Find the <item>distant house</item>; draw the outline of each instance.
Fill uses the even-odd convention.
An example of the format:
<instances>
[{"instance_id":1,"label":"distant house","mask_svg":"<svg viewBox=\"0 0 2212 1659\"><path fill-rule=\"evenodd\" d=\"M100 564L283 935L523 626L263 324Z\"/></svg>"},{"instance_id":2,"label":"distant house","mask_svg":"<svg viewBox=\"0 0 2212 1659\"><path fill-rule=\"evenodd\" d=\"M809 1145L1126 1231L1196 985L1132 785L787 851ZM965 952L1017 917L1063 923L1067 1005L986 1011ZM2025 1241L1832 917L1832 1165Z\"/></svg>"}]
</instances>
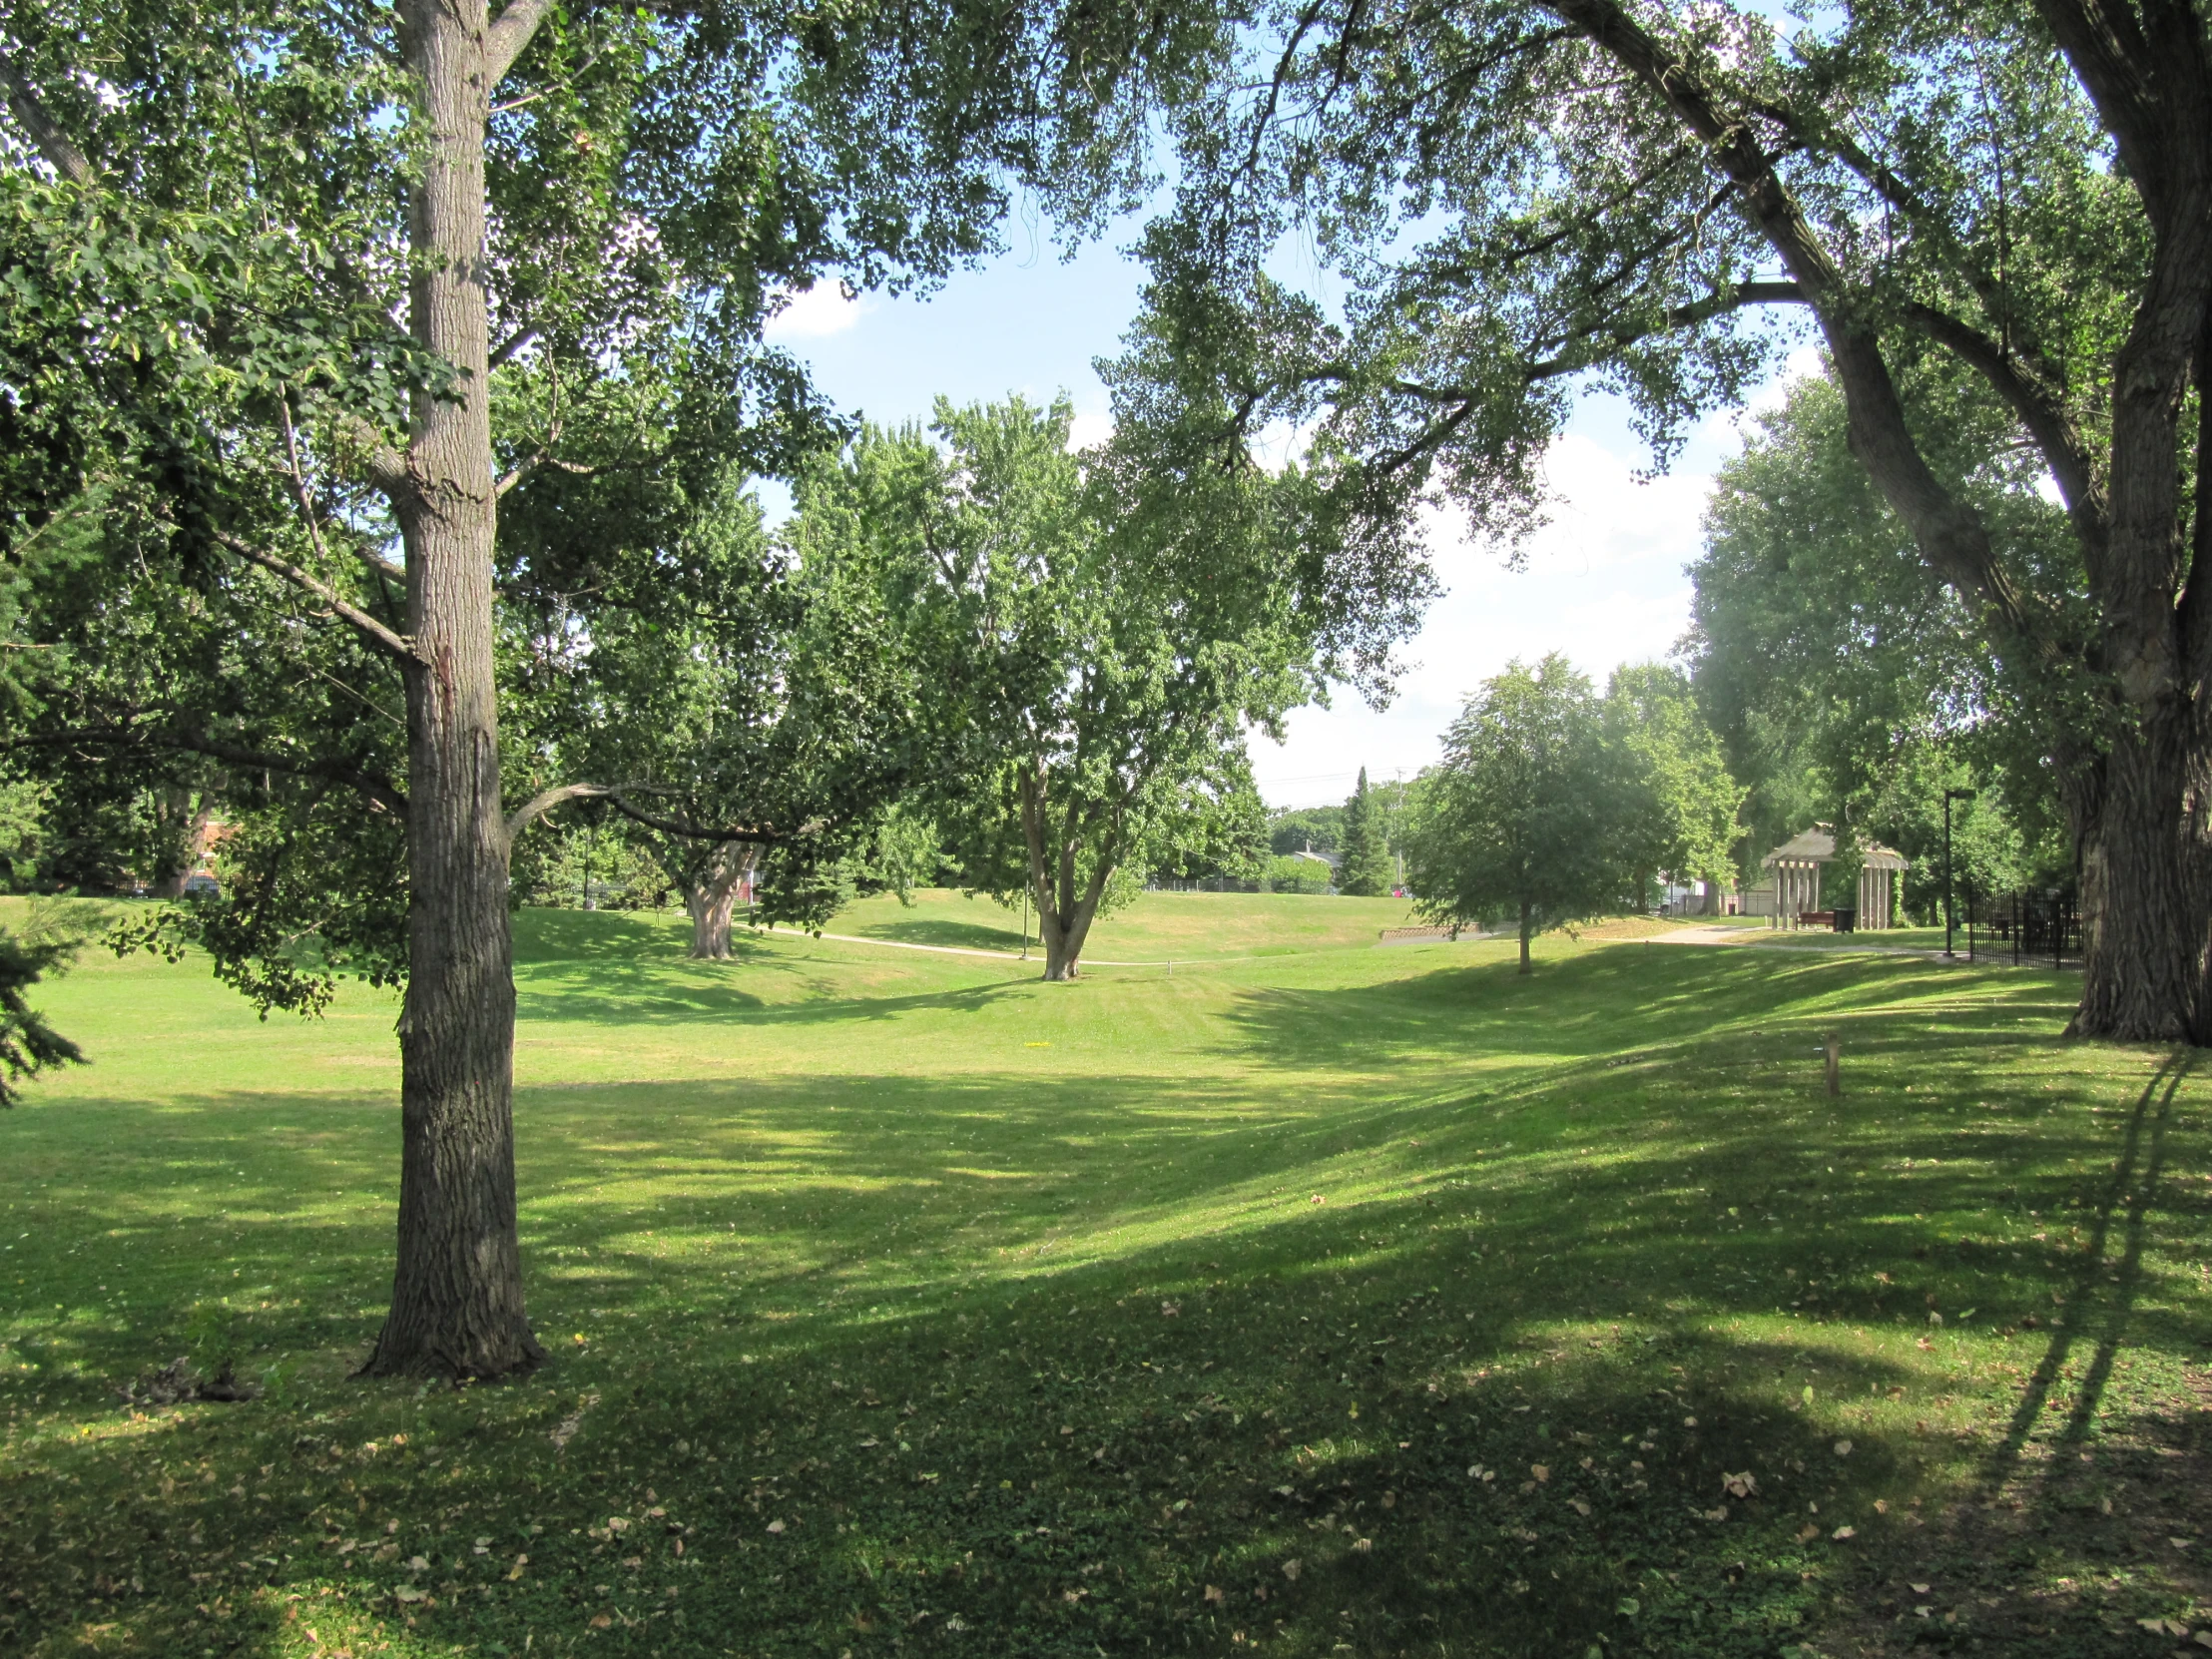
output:
<instances>
[{"instance_id":1,"label":"distant house","mask_svg":"<svg viewBox=\"0 0 2212 1659\"><path fill-rule=\"evenodd\" d=\"M1309 841L1304 848L1289 855L1293 857L1315 861L1326 865L1333 873L1342 867L1343 860L1342 855L1334 853L1316 852Z\"/></svg>"}]
</instances>

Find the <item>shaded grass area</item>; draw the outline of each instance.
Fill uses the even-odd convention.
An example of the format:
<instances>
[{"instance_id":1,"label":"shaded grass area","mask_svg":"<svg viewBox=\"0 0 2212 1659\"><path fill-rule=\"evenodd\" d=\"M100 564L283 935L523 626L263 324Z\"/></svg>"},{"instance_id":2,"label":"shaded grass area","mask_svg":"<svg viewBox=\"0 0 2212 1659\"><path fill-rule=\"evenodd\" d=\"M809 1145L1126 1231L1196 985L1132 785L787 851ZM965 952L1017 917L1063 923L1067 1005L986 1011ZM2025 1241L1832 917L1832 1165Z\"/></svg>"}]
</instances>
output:
<instances>
[{"instance_id":1,"label":"shaded grass area","mask_svg":"<svg viewBox=\"0 0 2212 1659\"><path fill-rule=\"evenodd\" d=\"M1228 894L1149 892L1095 924L1084 949L1087 956L1128 959L1191 959L1263 950L1271 952L1374 944L1380 931L1411 920L1407 900L1300 894ZM828 930L915 943L1019 950L1023 912L949 889L921 889L907 906L888 893L859 900L832 921Z\"/></svg>"},{"instance_id":2,"label":"shaded grass area","mask_svg":"<svg viewBox=\"0 0 2212 1659\"><path fill-rule=\"evenodd\" d=\"M381 1312L397 1157L389 999L353 993L325 1025L263 1024L193 968L91 960L47 1002L97 1059L0 1123L13 1179L0 1203L0 1651L173 1654L1568 1653L2152 1652L2203 1623L2209 1085L2165 1053L2061 1043L2066 981L1919 962L1545 939L1532 981L1514 975L1510 943L1302 952L1161 979L1039 985L1002 964L777 936L747 939L734 965L672 961L651 917L525 915L518 1110L525 1251L550 1368L518 1385L460 1391L346 1382ZM183 1353L270 1382L261 1402L128 1410L114 1386ZM1824 1098L1816 1044L1844 1033L1846 1096Z\"/></svg>"}]
</instances>

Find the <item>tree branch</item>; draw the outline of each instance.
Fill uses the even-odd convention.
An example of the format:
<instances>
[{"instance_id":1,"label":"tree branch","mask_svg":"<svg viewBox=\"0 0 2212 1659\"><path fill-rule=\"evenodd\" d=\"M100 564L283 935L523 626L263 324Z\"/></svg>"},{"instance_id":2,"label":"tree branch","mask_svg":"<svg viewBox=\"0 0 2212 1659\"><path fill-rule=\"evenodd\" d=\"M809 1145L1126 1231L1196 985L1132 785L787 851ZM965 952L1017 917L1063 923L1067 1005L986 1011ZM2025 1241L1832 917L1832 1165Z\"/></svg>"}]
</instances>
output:
<instances>
[{"instance_id":1,"label":"tree branch","mask_svg":"<svg viewBox=\"0 0 2212 1659\"><path fill-rule=\"evenodd\" d=\"M1667 309L1648 324L1627 327L1599 324L1553 342L1560 346L1605 337L1608 350L1618 350L1652 335L1695 325L1749 305L1810 302L1800 283L1792 281L1749 281ZM1584 354L1561 351L1557 356L1532 362L1524 373L1531 383L1590 366L1595 359Z\"/></svg>"},{"instance_id":2,"label":"tree branch","mask_svg":"<svg viewBox=\"0 0 2212 1659\"><path fill-rule=\"evenodd\" d=\"M703 827L684 823L648 813L634 806L627 798L631 793L642 793L634 789L619 789L608 792L607 798L618 813L636 823L664 833L688 839L720 840L781 844L794 838L791 833L760 826L725 827Z\"/></svg>"},{"instance_id":3,"label":"tree branch","mask_svg":"<svg viewBox=\"0 0 2212 1659\"><path fill-rule=\"evenodd\" d=\"M403 664L424 665L424 660L416 651L411 640L399 634L337 594L335 590L306 571L282 559L263 551L225 532L215 531L211 539L250 562L279 576L321 600L336 615L349 624L374 647Z\"/></svg>"},{"instance_id":4,"label":"tree branch","mask_svg":"<svg viewBox=\"0 0 2212 1659\"><path fill-rule=\"evenodd\" d=\"M594 476L599 469L594 465L560 460L542 449L512 468L497 480L495 490L496 496L503 497L540 467L549 466L579 476Z\"/></svg>"},{"instance_id":5,"label":"tree branch","mask_svg":"<svg viewBox=\"0 0 2212 1659\"><path fill-rule=\"evenodd\" d=\"M584 783L575 783L550 788L539 793L506 818L503 828L504 836L509 845L534 821L556 807L572 800L605 798L614 795L619 787Z\"/></svg>"},{"instance_id":6,"label":"tree branch","mask_svg":"<svg viewBox=\"0 0 2212 1659\"><path fill-rule=\"evenodd\" d=\"M1661 44L1615 0L1545 0L1549 7L1636 76L1707 148L1711 164L1735 184L1748 223L1771 245L1819 320L1846 399L1849 447L1912 533L1930 565L1942 580L1991 609L2015 637L2029 632L2029 603L2000 563L1979 514L1945 488L1922 454L1905 418L1904 404L1875 333L1850 304L1845 277L1746 122L1730 118L1688 64Z\"/></svg>"},{"instance_id":7,"label":"tree branch","mask_svg":"<svg viewBox=\"0 0 2212 1659\"><path fill-rule=\"evenodd\" d=\"M289 776L315 778L352 787L403 821L408 810L405 797L389 779L342 760L253 750L214 738L197 727L150 730L125 726L81 729L26 736L0 742L0 751L80 745L165 750L202 756L247 770L275 772Z\"/></svg>"},{"instance_id":8,"label":"tree branch","mask_svg":"<svg viewBox=\"0 0 2212 1659\"><path fill-rule=\"evenodd\" d=\"M511 0L487 31L485 42L486 89L496 86L507 73L553 7L553 0Z\"/></svg>"},{"instance_id":9,"label":"tree branch","mask_svg":"<svg viewBox=\"0 0 2212 1659\"><path fill-rule=\"evenodd\" d=\"M2062 404L2020 373L2013 358L1997 340L1933 306L1916 301L1906 304L1906 315L1919 328L1976 370L2007 403L2029 433L2057 483L2092 565L2101 560L2108 531L2105 499L2079 428Z\"/></svg>"},{"instance_id":10,"label":"tree branch","mask_svg":"<svg viewBox=\"0 0 2212 1659\"><path fill-rule=\"evenodd\" d=\"M5 86L7 106L43 158L70 184L82 188L92 185L95 171L82 150L61 130L5 51L0 49L0 84Z\"/></svg>"},{"instance_id":11,"label":"tree branch","mask_svg":"<svg viewBox=\"0 0 2212 1659\"><path fill-rule=\"evenodd\" d=\"M524 326L515 331L490 351L487 360L487 367L496 368L509 361L535 339L538 330L533 326Z\"/></svg>"},{"instance_id":12,"label":"tree branch","mask_svg":"<svg viewBox=\"0 0 2212 1659\"><path fill-rule=\"evenodd\" d=\"M406 494L412 491L414 482L403 453L384 439L367 421L356 416L341 416L338 423L340 436L356 448L362 469L369 484L395 504Z\"/></svg>"}]
</instances>

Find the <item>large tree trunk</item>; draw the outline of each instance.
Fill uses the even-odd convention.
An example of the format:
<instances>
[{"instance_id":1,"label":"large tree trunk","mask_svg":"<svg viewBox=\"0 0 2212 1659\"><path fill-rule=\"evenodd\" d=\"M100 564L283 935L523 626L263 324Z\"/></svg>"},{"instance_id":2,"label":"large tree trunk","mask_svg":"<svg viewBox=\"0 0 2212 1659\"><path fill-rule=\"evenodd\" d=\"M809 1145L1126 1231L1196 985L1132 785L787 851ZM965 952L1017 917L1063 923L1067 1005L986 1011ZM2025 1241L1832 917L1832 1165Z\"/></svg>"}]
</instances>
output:
<instances>
[{"instance_id":1,"label":"large tree trunk","mask_svg":"<svg viewBox=\"0 0 2212 1659\"><path fill-rule=\"evenodd\" d=\"M727 960L731 954L732 919L738 890L755 863L755 850L735 841L719 843L705 861L687 870L681 878L694 931L691 955L694 959Z\"/></svg>"},{"instance_id":2,"label":"large tree trunk","mask_svg":"<svg viewBox=\"0 0 2212 1659\"><path fill-rule=\"evenodd\" d=\"M1056 981L1072 980L1078 978L1080 955L1099 902L1099 892L1087 890L1072 907L1062 911L1056 904L1049 907L1043 896L1039 898L1039 936L1045 952L1044 979ZM1094 883L1102 889L1103 882Z\"/></svg>"},{"instance_id":3,"label":"large tree trunk","mask_svg":"<svg viewBox=\"0 0 2212 1659\"><path fill-rule=\"evenodd\" d=\"M514 1003L493 656L492 566L496 508L489 423L483 148L493 70L487 61L485 0L405 0L400 25L430 131L422 178L413 198L411 323L416 339L459 372L445 396L417 398L407 459L412 486L400 493L410 619L419 664L409 669L409 979L402 1016L402 1161L393 1303L363 1374L495 1378L543 1360L525 1317L517 1231L511 1096Z\"/></svg>"},{"instance_id":4,"label":"large tree trunk","mask_svg":"<svg viewBox=\"0 0 2212 1659\"><path fill-rule=\"evenodd\" d=\"M2068 1034L2127 1041L2203 1041L2209 1034L2200 1023L2207 925L2201 884L2194 877L2199 826L2190 812L2192 768L2184 715L2177 711L2119 739L2103 762L2093 816L2080 829L2080 905L2084 952L2084 990Z\"/></svg>"},{"instance_id":5,"label":"large tree trunk","mask_svg":"<svg viewBox=\"0 0 2212 1659\"><path fill-rule=\"evenodd\" d=\"M1045 955L1045 980L1068 981L1079 977L1079 956L1115 864L1120 826L1118 818L1105 829L1089 879L1078 888L1077 875L1082 827L1072 800L1054 845L1047 847L1048 809L1046 776L1041 766L1032 766L1023 773L1019 785L1019 807L1029 864L1030 885L1037 909L1039 940Z\"/></svg>"}]
</instances>

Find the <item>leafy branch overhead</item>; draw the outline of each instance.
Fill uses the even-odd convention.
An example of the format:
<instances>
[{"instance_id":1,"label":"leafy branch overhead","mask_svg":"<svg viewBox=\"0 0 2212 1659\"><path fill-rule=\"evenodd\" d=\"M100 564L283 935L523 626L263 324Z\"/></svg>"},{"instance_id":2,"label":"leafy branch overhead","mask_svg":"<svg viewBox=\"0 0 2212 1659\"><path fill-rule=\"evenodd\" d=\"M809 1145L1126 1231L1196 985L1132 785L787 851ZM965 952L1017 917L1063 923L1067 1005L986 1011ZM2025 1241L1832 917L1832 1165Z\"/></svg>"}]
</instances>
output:
<instances>
[{"instance_id":1,"label":"leafy branch overhead","mask_svg":"<svg viewBox=\"0 0 2212 1659\"><path fill-rule=\"evenodd\" d=\"M1514 541L1542 516L1545 451L1585 386L1621 393L1662 465L1703 413L1741 403L1807 331L1819 339L1846 410L1850 450L1933 581L1951 590L2011 719L2050 767L2079 859L2090 939L2080 1031L2159 1040L2202 1031L2207 944L2200 820L2186 806L2206 757L2201 688L2212 683L2212 547L2197 434L2212 306L2212 53L2199 9L2048 0L2034 7L1859 8L1793 18L1727 5L1629 7L1618 0L1488 0L1472 7L1316 0L1265 7L1171 124L1180 164L1174 209L1148 230L1150 329L1166 344L1141 396L1166 409L1218 410L1217 440L1289 423L1327 460L1335 497L1364 518L1404 526L1431 492L1448 498L1478 535ZM2051 484L2054 537L1990 506L1976 471L2012 451ZM1294 235L1335 282L1330 303L1285 282L1274 255Z\"/></svg>"}]
</instances>

